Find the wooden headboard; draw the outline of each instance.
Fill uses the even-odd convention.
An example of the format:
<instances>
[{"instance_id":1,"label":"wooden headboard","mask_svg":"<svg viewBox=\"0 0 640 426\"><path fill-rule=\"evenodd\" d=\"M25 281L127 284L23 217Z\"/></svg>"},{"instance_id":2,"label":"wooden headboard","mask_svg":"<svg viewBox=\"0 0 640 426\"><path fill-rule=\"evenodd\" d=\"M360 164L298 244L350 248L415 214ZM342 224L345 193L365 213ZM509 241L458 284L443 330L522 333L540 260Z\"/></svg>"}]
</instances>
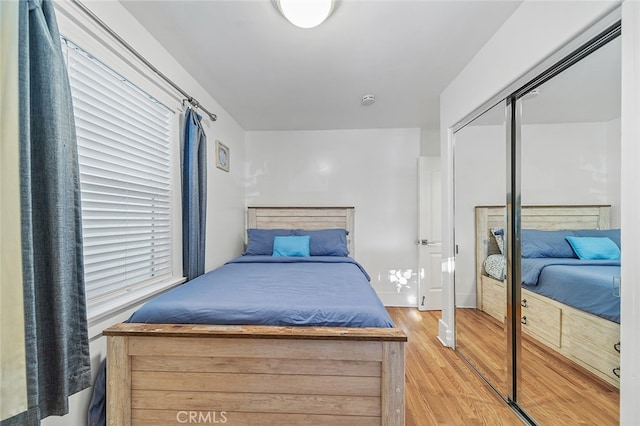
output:
<instances>
[{"instance_id":1,"label":"wooden headboard","mask_svg":"<svg viewBox=\"0 0 640 426\"><path fill-rule=\"evenodd\" d=\"M565 229L610 229L610 205L575 205L573 206L522 206L521 215L521 228L526 229L556 230ZM476 272L478 283L483 272L483 263L488 255L499 253L499 249L490 231L491 227L505 227L505 206L476 206L475 210L476 224Z\"/></svg>"},{"instance_id":2,"label":"wooden headboard","mask_svg":"<svg viewBox=\"0 0 640 426\"><path fill-rule=\"evenodd\" d=\"M345 229L350 232L347 238L347 242L350 256L354 257L355 250L354 241L354 207L248 207L247 228L274 229L303 229L312 230L337 228Z\"/></svg>"}]
</instances>

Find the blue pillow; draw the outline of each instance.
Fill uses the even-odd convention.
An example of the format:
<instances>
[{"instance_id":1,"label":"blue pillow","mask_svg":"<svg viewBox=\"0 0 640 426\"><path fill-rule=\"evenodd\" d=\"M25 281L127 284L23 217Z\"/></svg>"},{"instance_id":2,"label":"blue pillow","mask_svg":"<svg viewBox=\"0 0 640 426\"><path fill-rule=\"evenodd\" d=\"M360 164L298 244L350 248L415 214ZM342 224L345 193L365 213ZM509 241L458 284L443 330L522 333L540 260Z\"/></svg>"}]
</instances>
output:
<instances>
[{"instance_id":1,"label":"blue pillow","mask_svg":"<svg viewBox=\"0 0 640 426\"><path fill-rule=\"evenodd\" d=\"M310 236L310 256L348 256L349 252L347 244L347 238L348 232L344 229L302 230L304 229L296 229L293 235L300 236Z\"/></svg>"},{"instance_id":2,"label":"blue pillow","mask_svg":"<svg viewBox=\"0 0 640 426\"><path fill-rule=\"evenodd\" d=\"M619 247L610 238L604 237L573 237L569 236L565 237L579 258L585 260L620 260L621 253Z\"/></svg>"},{"instance_id":3,"label":"blue pillow","mask_svg":"<svg viewBox=\"0 0 640 426\"><path fill-rule=\"evenodd\" d=\"M273 256L305 257L309 257L310 236L276 236L274 239L273 252Z\"/></svg>"},{"instance_id":4,"label":"blue pillow","mask_svg":"<svg viewBox=\"0 0 640 426\"><path fill-rule=\"evenodd\" d=\"M273 252L274 240L275 236L289 236L293 235L293 230L287 229L257 229L253 228L247 230L248 242L244 255L267 255L271 256Z\"/></svg>"},{"instance_id":5,"label":"blue pillow","mask_svg":"<svg viewBox=\"0 0 640 426\"><path fill-rule=\"evenodd\" d=\"M576 256L571 246L566 239L567 236L574 236L573 231L569 230L546 230L522 229L521 236L522 241L521 248L521 254L523 258L575 258Z\"/></svg>"},{"instance_id":6,"label":"blue pillow","mask_svg":"<svg viewBox=\"0 0 640 426\"><path fill-rule=\"evenodd\" d=\"M574 235L578 237L606 237L610 239L621 249L620 239L621 231L618 227L618 229L606 229L602 230L596 229L586 229L578 230L574 231Z\"/></svg>"}]
</instances>

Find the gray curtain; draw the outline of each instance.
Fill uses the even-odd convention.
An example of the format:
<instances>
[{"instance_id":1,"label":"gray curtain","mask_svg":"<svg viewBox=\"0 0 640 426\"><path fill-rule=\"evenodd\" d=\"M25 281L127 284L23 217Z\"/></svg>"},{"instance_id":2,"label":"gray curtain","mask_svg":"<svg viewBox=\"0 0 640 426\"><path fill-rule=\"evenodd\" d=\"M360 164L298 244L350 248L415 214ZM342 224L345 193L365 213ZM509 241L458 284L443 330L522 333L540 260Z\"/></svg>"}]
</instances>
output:
<instances>
[{"instance_id":1,"label":"gray curtain","mask_svg":"<svg viewBox=\"0 0 640 426\"><path fill-rule=\"evenodd\" d=\"M28 410L1 423L6 424L35 425L48 415L65 415L68 411L68 396L90 386L91 377L84 283L81 210L76 134L69 83L61 50L59 35L52 2L45 0L21 0L19 14L20 174L25 333L27 373Z\"/></svg>"},{"instance_id":2,"label":"gray curtain","mask_svg":"<svg viewBox=\"0 0 640 426\"><path fill-rule=\"evenodd\" d=\"M207 161L206 146L206 136L202 127L201 118L192 108L188 108L185 114L184 125L184 140L182 170L182 201L183 243L183 274L190 280L204 273L206 230Z\"/></svg>"}]
</instances>

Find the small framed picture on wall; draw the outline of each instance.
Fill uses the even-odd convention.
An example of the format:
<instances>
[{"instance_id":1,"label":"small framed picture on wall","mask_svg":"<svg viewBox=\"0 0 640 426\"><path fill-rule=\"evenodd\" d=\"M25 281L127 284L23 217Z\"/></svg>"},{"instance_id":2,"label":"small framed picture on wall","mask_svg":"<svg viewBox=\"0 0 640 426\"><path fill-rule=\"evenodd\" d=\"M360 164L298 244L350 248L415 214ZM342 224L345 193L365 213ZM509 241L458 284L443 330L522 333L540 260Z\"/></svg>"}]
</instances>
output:
<instances>
[{"instance_id":1,"label":"small framed picture on wall","mask_svg":"<svg viewBox=\"0 0 640 426\"><path fill-rule=\"evenodd\" d=\"M229 148L218 140L215 141L216 157L216 166L224 171L229 172L229 168L230 156Z\"/></svg>"}]
</instances>

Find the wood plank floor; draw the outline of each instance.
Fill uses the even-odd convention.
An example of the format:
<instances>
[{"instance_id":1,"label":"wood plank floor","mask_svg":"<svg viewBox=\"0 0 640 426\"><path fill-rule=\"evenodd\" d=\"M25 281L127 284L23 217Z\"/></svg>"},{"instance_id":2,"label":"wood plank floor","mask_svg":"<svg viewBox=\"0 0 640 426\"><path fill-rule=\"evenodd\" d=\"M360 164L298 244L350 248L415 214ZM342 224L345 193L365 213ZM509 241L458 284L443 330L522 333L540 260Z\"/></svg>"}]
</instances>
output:
<instances>
[{"instance_id":1,"label":"wood plank floor","mask_svg":"<svg viewBox=\"0 0 640 426\"><path fill-rule=\"evenodd\" d=\"M403 329L409 338L406 348L406 426L453 425L522 425L523 423L518 417L467 364L456 352L443 346L437 338L438 332L438 321L441 316L441 311L422 312L411 308L387 308L396 326Z\"/></svg>"},{"instance_id":2,"label":"wood plank floor","mask_svg":"<svg viewBox=\"0 0 640 426\"><path fill-rule=\"evenodd\" d=\"M617 425L619 421L619 393L618 389L602 380L577 364L554 351L530 336L524 334L521 355L521 377L518 400L521 407L541 425ZM487 314L477 309L458 309L455 314L461 319L460 323L473 325L458 328L458 349L463 352L473 350L474 358L477 367L484 372L492 383L499 383L501 387L506 380L506 367L503 354L506 343L503 325Z\"/></svg>"},{"instance_id":3,"label":"wood plank floor","mask_svg":"<svg viewBox=\"0 0 640 426\"><path fill-rule=\"evenodd\" d=\"M406 373L407 425L519 425L524 424L512 411L467 364L456 351L443 347L437 337L440 311L423 312L410 308L387 308L396 325L404 330L408 337L406 356ZM522 357L527 361L523 366L522 399L528 411L541 425L618 424L619 392L612 386L600 380L565 358L527 338ZM500 352L505 345L493 329L475 327L473 341L489 342L488 347ZM491 368L503 369L495 356L478 362Z\"/></svg>"}]
</instances>

